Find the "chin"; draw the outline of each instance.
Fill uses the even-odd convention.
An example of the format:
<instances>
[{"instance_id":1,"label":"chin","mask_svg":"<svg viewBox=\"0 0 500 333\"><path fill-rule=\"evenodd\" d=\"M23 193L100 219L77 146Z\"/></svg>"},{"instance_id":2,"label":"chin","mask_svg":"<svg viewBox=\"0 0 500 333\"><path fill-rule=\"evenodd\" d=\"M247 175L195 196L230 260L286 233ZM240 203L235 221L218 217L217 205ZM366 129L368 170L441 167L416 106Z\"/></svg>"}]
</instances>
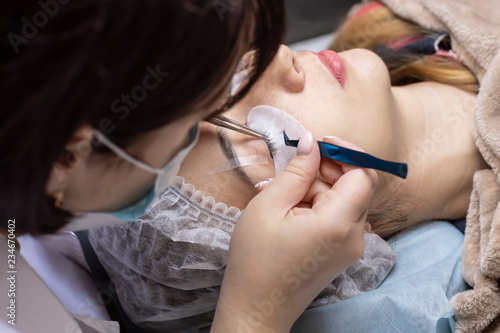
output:
<instances>
[{"instance_id":1,"label":"chin","mask_svg":"<svg viewBox=\"0 0 500 333\"><path fill-rule=\"evenodd\" d=\"M391 83L388 70L384 62L378 55L371 51L366 49L353 49L350 50L339 53L339 54L344 60L349 69L364 82L371 84L375 84L390 89Z\"/></svg>"}]
</instances>

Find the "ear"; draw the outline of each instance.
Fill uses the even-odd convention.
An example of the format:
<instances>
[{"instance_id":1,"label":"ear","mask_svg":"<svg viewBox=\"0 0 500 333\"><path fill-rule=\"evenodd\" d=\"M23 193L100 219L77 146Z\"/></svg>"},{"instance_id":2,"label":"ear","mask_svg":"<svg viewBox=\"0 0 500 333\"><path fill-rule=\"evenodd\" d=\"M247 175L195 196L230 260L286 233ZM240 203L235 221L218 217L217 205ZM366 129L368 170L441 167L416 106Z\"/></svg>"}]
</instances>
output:
<instances>
[{"instance_id":1,"label":"ear","mask_svg":"<svg viewBox=\"0 0 500 333\"><path fill-rule=\"evenodd\" d=\"M46 186L46 193L51 194L60 192L64 193L70 177L75 170L82 167L92 151L92 145L93 129L90 125L85 124L76 131L57 160L52 163L52 168Z\"/></svg>"}]
</instances>

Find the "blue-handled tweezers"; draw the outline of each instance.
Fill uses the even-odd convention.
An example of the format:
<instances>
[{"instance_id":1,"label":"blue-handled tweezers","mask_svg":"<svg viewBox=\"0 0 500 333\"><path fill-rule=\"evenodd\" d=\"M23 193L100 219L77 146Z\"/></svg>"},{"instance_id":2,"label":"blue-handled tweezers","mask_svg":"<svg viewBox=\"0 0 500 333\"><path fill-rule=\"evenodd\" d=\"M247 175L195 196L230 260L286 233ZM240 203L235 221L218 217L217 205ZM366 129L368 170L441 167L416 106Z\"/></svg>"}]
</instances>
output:
<instances>
[{"instance_id":1,"label":"blue-handled tweezers","mask_svg":"<svg viewBox=\"0 0 500 333\"><path fill-rule=\"evenodd\" d=\"M320 141L318 141L321 156L327 158L364 168L374 169L386 172L400 177L404 179L407 177L408 167L406 163L400 163L383 160L363 152L356 151L354 150ZM286 146L294 147L298 147L298 140L290 140L284 130L283 132L284 136L284 141Z\"/></svg>"}]
</instances>

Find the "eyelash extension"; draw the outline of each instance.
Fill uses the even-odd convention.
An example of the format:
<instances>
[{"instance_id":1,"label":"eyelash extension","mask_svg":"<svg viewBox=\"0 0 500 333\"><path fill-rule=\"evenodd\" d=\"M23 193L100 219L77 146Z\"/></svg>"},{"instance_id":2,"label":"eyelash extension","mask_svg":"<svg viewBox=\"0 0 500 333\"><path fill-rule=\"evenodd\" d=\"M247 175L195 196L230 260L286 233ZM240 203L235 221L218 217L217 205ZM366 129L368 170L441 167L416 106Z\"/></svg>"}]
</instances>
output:
<instances>
[{"instance_id":1,"label":"eyelash extension","mask_svg":"<svg viewBox=\"0 0 500 333\"><path fill-rule=\"evenodd\" d=\"M262 132L261 134L266 137L265 138L264 140L267 145L270 152L272 158L274 159L274 157L277 153L277 148L275 142L272 141L269 132Z\"/></svg>"}]
</instances>

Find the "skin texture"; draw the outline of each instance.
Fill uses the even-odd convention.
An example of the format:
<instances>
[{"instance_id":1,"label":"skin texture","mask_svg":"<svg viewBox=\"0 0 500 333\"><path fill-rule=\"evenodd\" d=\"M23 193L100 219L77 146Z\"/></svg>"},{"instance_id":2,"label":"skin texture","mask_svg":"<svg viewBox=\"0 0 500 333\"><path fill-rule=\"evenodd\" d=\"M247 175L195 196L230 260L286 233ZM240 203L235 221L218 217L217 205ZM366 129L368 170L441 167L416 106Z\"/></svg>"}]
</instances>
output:
<instances>
[{"instance_id":1,"label":"skin texture","mask_svg":"<svg viewBox=\"0 0 500 333\"><path fill-rule=\"evenodd\" d=\"M91 155L92 146L91 141L92 135L92 130L90 126L83 126L75 135L72 141L68 144L67 148L76 157L69 167L54 167L46 187L46 192L52 194L59 190L64 191L64 203L75 212L89 212L110 211L120 209L135 202L143 197L154 185L155 175L136 167L113 154L101 155ZM198 118L190 117L167 125L144 135L125 150L133 157L155 168L161 168L180 150L188 143L188 130L197 123ZM164 144L169 141L169 145Z\"/></svg>"},{"instance_id":2,"label":"skin texture","mask_svg":"<svg viewBox=\"0 0 500 333\"><path fill-rule=\"evenodd\" d=\"M228 116L245 124L248 112L257 105L270 105L285 111L296 119L319 140L326 135L333 135L354 143L369 153L381 158L409 163L409 177L405 180L381 173L373 201L374 205L388 198L400 201L407 219L399 228L430 219L458 219L465 216L472 187L472 176L475 171L487 167L474 144L472 134L472 117L476 96L453 87L431 82L413 84L402 87L391 87L388 72L380 58L370 51L357 49L339 53L347 68L347 81L344 89L318 58L312 52L292 52L283 45L274 61L246 98L228 112ZM226 159L218 141L216 128L210 124L202 124L201 128L201 140L182 165L180 173L191 184L230 206L244 208L257 192L253 185L266 178L274 177L274 164L264 141L227 130L221 130L232 143L237 156L265 155L268 159L268 164L242 167L249 178L245 180L234 170L218 172Z\"/></svg>"}]
</instances>

